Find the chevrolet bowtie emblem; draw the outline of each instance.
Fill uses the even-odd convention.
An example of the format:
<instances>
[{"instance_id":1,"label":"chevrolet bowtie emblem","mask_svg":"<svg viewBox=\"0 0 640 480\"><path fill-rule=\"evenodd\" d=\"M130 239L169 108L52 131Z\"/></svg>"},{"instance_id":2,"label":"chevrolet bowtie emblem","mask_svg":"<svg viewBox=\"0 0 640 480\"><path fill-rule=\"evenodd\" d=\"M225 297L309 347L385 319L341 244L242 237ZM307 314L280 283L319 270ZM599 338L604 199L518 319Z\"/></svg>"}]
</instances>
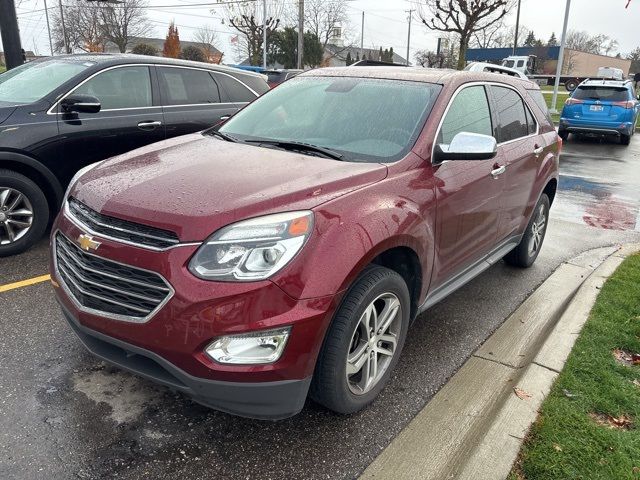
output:
<instances>
[{"instance_id":1,"label":"chevrolet bowtie emblem","mask_svg":"<svg viewBox=\"0 0 640 480\"><path fill-rule=\"evenodd\" d=\"M86 251L93 250L97 250L101 243L94 240L92 236L86 234L82 234L78 237L77 241L81 248Z\"/></svg>"}]
</instances>

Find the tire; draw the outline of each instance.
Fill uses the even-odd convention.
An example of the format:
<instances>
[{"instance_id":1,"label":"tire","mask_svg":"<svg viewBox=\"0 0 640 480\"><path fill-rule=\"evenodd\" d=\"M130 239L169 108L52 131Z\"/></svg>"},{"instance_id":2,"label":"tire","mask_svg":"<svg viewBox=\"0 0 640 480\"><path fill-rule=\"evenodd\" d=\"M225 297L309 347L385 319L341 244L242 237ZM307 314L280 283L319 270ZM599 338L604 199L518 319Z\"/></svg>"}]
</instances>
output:
<instances>
[{"instance_id":1,"label":"tire","mask_svg":"<svg viewBox=\"0 0 640 480\"><path fill-rule=\"evenodd\" d=\"M620 141L621 145L625 145L626 146L630 145L631 137L631 135L627 135L623 134L620 137Z\"/></svg>"},{"instance_id":2,"label":"tire","mask_svg":"<svg viewBox=\"0 0 640 480\"><path fill-rule=\"evenodd\" d=\"M371 266L364 271L349 290L334 317L319 355L310 391L311 398L329 409L342 414L349 414L361 410L373 401L385 386L397 362L403 347L410 318L410 297L407 285L399 274L389 269L379 266ZM395 300L399 308L380 338L378 330L372 339L368 340L369 334L365 336L364 325L372 326L367 321L367 312L374 310L378 313L391 312L395 307ZM347 362L351 356L351 366L356 371L358 358L364 361L360 369L347 376ZM377 376L367 375L371 370L371 359L375 358L377 369ZM381 353L378 348L394 353L390 355ZM395 336L395 347L387 340Z\"/></svg>"},{"instance_id":3,"label":"tire","mask_svg":"<svg viewBox=\"0 0 640 480\"><path fill-rule=\"evenodd\" d=\"M569 132L565 130L559 130L558 133L559 137L564 141L567 141L569 137Z\"/></svg>"},{"instance_id":4,"label":"tire","mask_svg":"<svg viewBox=\"0 0 640 480\"><path fill-rule=\"evenodd\" d=\"M31 180L24 175L8 170L0 169L0 257L14 255L25 251L32 246L44 235L49 219L49 207L45 196L41 189Z\"/></svg>"},{"instance_id":5,"label":"tire","mask_svg":"<svg viewBox=\"0 0 640 480\"><path fill-rule=\"evenodd\" d=\"M576 79L570 79L565 82L565 89L570 92L572 92L576 89L579 84L579 81Z\"/></svg>"},{"instance_id":6,"label":"tire","mask_svg":"<svg viewBox=\"0 0 640 480\"><path fill-rule=\"evenodd\" d=\"M524 268L528 268L534 263L542 248L547 229L549 216L550 204L549 197L543 193L533 211L532 217L518 246L504 257L505 262L513 266ZM543 217L539 217L542 211ZM542 220L542 226L540 226Z\"/></svg>"}]
</instances>

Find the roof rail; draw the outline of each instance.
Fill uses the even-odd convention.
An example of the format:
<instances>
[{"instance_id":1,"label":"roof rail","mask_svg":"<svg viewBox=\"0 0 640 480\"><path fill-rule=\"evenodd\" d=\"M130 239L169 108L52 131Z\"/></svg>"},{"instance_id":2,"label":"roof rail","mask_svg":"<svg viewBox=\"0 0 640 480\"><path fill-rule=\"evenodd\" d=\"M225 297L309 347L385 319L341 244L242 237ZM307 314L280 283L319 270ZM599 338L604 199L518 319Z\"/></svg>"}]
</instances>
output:
<instances>
[{"instance_id":1,"label":"roof rail","mask_svg":"<svg viewBox=\"0 0 640 480\"><path fill-rule=\"evenodd\" d=\"M481 62L473 62L465 67L464 71L477 72L487 72L507 75L515 77L526 80L528 80L527 76L518 70L504 66Z\"/></svg>"},{"instance_id":2,"label":"roof rail","mask_svg":"<svg viewBox=\"0 0 640 480\"><path fill-rule=\"evenodd\" d=\"M349 66L390 66L405 67L408 65L390 62L386 62L374 60L361 60L359 61L354 63Z\"/></svg>"}]
</instances>

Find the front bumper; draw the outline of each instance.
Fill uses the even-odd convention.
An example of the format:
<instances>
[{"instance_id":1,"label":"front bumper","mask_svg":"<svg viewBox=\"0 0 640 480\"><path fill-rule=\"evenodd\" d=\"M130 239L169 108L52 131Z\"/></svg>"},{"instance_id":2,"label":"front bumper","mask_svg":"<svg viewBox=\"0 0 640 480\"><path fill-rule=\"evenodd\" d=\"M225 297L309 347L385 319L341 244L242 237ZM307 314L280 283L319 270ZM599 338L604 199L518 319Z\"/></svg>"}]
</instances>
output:
<instances>
[{"instance_id":1,"label":"front bumper","mask_svg":"<svg viewBox=\"0 0 640 480\"><path fill-rule=\"evenodd\" d=\"M61 304L62 311L68 323L87 349L94 355L111 364L188 395L202 405L236 415L253 418L275 420L287 418L300 412L303 408L311 380L311 376L300 380L293 380L253 383L217 381L198 378L190 375L153 352L105 335L81 325L65 307Z\"/></svg>"},{"instance_id":2,"label":"front bumper","mask_svg":"<svg viewBox=\"0 0 640 480\"><path fill-rule=\"evenodd\" d=\"M559 129L572 133L583 134L610 135L632 135L634 126L632 122L623 122L619 121L611 122L594 122L591 120L568 118L560 118Z\"/></svg>"}]
</instances>

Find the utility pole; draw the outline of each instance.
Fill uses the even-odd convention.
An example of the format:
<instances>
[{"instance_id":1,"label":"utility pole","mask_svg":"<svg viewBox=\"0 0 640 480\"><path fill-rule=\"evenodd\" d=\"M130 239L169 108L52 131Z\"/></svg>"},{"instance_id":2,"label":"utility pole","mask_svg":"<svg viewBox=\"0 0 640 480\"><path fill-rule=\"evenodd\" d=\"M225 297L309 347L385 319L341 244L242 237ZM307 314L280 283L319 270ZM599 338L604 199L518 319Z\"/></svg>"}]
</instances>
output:
<instances>
[{"instance_id":1,"label":"utility pole","mask_svg":"<svg viewBox=\"0 0 640 480\"><path fill-rule=\"evenodd\" d=\"M48 36L51 56L53 56L54 52L53 51L52 40L50 26L48 11L47 2L48 1L44 0L44 6Z\"/></svg>"},{"instance_id":2,"label":"utility pole","mask_svg":"<svg viewBox=\"0 0 640 480\"><path fill-rule=\"evenodd\" d=\"M515 32L514 45L512 55L516 56L516 51L518 43L519 28L520 16L521 4L521 0L518 0L517 15L516 21Z\"/></svg>"},{"instance_id":3,"label":"utility pole","mask_svg":"<svg viewBox=\"0 0 640 480\"><path fill-rule=\"evenodd\" d=\"M565 16L564 21L557 67L552 102L550 110L551 113L558 113L556 108L558 92L559 88L560 78L562 71L564 59L564 53L566 42L567 31L570 9L571 0L566 0Z\"/></svg>"},{"instance_id":4,"label":"utility pole","mask_svg":"<svg viewBox=\"0 0 640 480\"><path fill-rule=\"evenodd\" d=\"M297 60L297 69L303 69L303 61L304 39L304 0L299 0L298 35Z\"/></svg>"},{"instance_id":5,"label":"utility pole","mask_svg":"<svg viewBox=\"0 0 640 480\"><path fill-rule=\"evenodd\" d=\"M0 0L0 32L5 52L5 61L7 69L17 67L23 63L23 57L16 12L14 0Z\"/></svg>"},{"instance_id":6,"label":"utility pole","mask_svg":"<svg viewBox=\"0 0 640 480\"><path fill-rule=\"evenodd\" d=\"M362 18L361 35L360 55L361 60L364 56L364 33L365 17L365 13L363 10L362 14Z\"/></svg>"},{"instance_id":7,"label":"utility pole","mask_svg":"<svg viewBox=\"0 0 640 480\"><path fill-rule=\"evenodd\" d=\"M408 27L408 33L407 48L406 63L407 67L409 64L410 50L411 30L412 18L412 14L415 9L411 9L407 11L409 15L408 22L409 22Z\"/></svg>"},{"instance_id":8,"label":"utility pole","mask_svg":"<svg viewBox=\"0 0 640 480\"><path fill-rule=\"evenodd\" d=\"M264 16L263 25L263 68L266 69L267 67L267 0L263 0L263 18Z\"/></svg>"},{"instance_id":9,"label":"utility pole","mask_svg":"<svg viewBox=\"0 0 640 480\"><path fill-rule=\"evenodd\" d=\"M61 21L61 25L62 31L65 50L66 55L71 53L67 36L63 9L62 0L59 0L59 5Z\"/></svg>"}]
</instances>

